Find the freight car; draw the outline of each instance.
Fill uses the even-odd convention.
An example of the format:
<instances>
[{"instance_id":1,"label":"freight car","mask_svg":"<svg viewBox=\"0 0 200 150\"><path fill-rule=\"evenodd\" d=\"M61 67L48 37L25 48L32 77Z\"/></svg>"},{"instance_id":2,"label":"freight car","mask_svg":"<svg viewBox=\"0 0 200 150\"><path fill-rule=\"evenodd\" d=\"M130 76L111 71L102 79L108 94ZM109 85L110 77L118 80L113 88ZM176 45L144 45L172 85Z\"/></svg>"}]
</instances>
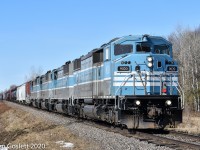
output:
<instances>
[{"instance_id":1,"label":"freight car","mask_svg":"<svg viewBox=\"0 0 200 150\"><path fill-rule=\"evenodd\" d=\"M0 93L0 100L3 100L3 93L4 92Z\"/></svg>"},{"instance_id":2,"label":"freight car","mask_svg":"<svg viewBox=\"0 0 200 150\"><path fill-rule=\"evenodd\" d=\"M27 82L17 87L16 96L17 97L16 101L19 103L21 103L29 105L30 103L30 82Z\"/></svg>"},{"instance_id":3,"label":"freight car","mask_svg":"<svg viewBox=\"0 0 200 150\"><path fill-rule=\"evenodd\" d=\"M8 100L9 102L10 98L10 90L6 90L5 93L5 100Z\"/></svg>"},{"instance_id":4,"label":"freight car","mask_svg":"<svg viewBox=\"0 0 200 150\"><path fill-rule=\"evenodd\" d=\"M10 89L5 92L4 91L5 97L5 99L9 101L16 101L16 96L17 86L12 86Z\"/></svg>"},{"instance_id":5,"label":"freight car","mask_svg":"<svg viewBox=\"0 0 200 150\"><path fill-rule=\"evenodd\" d=\"M19 86L13 86L8 90L4 92L3 93L3 99L10 101L17 102L17 103L21 103L29 105L31 104L30 101L31 90L30 86L30 82L27 82Z\"/></svg>"}]
</instances>

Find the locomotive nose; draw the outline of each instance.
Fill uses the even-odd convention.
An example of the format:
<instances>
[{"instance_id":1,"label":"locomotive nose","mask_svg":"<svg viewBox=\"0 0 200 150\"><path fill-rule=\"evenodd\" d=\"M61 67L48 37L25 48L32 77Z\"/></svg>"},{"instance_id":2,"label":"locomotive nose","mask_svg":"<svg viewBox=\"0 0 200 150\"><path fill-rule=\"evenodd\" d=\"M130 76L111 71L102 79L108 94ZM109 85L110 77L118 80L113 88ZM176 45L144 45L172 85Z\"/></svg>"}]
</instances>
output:
<instances>
[{"instance_id":1,"label":"locomotive nose","mask_svg":"<svg viewBox=\"0 0 200 150\"><path fill-rule=\"evenodd\" d=\"M146 63L147 67L153 70L154 71L161 71L170 72L174 72L178 71L177 65L171 60L166 57L149 56L148 56L146 58Z\"/></svg>"}]
</instances>

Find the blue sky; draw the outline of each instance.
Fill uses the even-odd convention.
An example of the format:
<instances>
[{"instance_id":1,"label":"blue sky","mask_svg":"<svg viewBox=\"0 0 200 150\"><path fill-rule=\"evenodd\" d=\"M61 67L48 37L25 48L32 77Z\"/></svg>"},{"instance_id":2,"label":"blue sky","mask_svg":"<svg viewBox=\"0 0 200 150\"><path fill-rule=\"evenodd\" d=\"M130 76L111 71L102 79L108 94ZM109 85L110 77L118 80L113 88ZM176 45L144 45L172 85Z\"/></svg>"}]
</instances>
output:
<instances>
[{"instance_id":1,"label":"blue sky","mask_svg":"<svg viewBox=\"0 0 200 150\"><path fill-rule=\"evenodd\" d=\"M194 28L199 26L200 22L200 1L196 0L187 1L181 0L153 0L149 1L129 0L101 0L97 1L93 0L0 0L0 63L1 67L0 72L0 91L8 87L12 84L21 85L25 80L25 75L29 75L32 65L36 68L43 67L44 72L58 67L64 64L66 61L75 59L93 49L98 47L113 38L131 34L136 35L144 34L159 35L167 37L171 32L175 31L176 27L178 26Z\"/></svg>"}]
</instances>

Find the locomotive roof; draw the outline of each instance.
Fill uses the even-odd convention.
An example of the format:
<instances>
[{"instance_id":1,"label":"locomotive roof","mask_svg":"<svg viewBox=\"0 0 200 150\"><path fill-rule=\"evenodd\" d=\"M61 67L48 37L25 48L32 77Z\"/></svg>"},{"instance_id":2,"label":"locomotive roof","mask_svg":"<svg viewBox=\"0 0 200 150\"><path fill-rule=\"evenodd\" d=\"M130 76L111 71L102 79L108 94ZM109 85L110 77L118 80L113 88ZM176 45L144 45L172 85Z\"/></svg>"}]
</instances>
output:
<instances>
[{"instance_id":1,"label":"locomotive roof","mask_svg":"<svg viewBox=\"0 0 200 150\"><path fill-rule=\"evenodd\" d=\"M103 49L103 48L112 43L117 42L118 39L119 41L119 42L124 39L128 39L132 40L130 39L138 40L139 43L141 41L142 43L142 39L145 35L147 37L149 41L155 44L163 43L164 40L167 44L171 44L171 43L162 37L158 36L150 36L146 34L143 35L132 35L124 36L119 38L119 37L114 38L107 43L105 43L98 48L96 48L92 50L85 55L81 57L81 60L84 60L92 56L92 54L99 50Z\"/></svg>"},{"instance_id":2,"label":"locomotive roof","mask_svg":"<svg viewBox=\"0 0 200 150\"><path fill-rule=\"evenodd\" d=\"M44 78L45 76L46 75L41 75L40 78Z\"/></svg>"},{"instance_id":3,"label":"locomotive roof","mask_svg":"<svg viewBox=\"0 0 200 150\"><path fill-rule=\"evenodd\" d=\"M87 52L89 53L81 57L81 60L84 60L92 56L94 52L98 51L100 48L96 48L94 49L89 52Z\"/></svg>"},{"instance_id":4,"label":"locomotive roof","mask_svg":"<svg viewBox=\"0 0 200 150\"><path fill-rule=\"evenodd\" d=\"M50 70L45 73L47 74L51 72L52 71Z\"/></svg>"},{"instance_id":5,"label":"locomotive roof","mask_svg":"<svg viewBox=\"0 0 200 150\"><path fill-rule=\"evenodd\" d=\"M156 45L163 44L164 41L165 43L171 45L171 42L168 41L164 38L160 36L149 36L148 38L150 41L151 42Z\"/></svg>"},{"instance_id":6,"label":"locomotive roof","mask_svg":"<svg viewBox=\"0 0 200 150\"><path fill-rule=\"evenodd\" d=\"M93 54L94 53L100 50L101 50L108 45L112 43L117 43L119 42L120 44L120 41L125 39L128 40L133 40L133 39L139 42L141 41L142 43L142 39L145 35L148 39L148 41L156 45L157 45L164 42L171 45L171 43L164 38L160 36L152 36L145 34L143 35L131 35L120 37L113 38L113 39L106 43L105 43L98 48L96 48L92 50L85 55L84 55L79 58L74 59L72 62L73 62L80 59L83 60L84 60L92 56ZM66 65L67 65L71 63L71 61L67 61L64 65L56 69L50 70L46 72L46 74L49 73L62 70L65 64ZM39 76L34 79L36 79L40 77L43 77L44 75L40 76Z\"/></svg>"},{"instance_id":7,"label":"locomotive roof","mask_svg":"<svg viewBox=\"0 0 200 150\"><path fill-rule=\"evenodd\" d=\"M54 72L59 71L63 69L63 66L60 67L56 69L53 69L52 72Z\"/></svg>"},{"instance_id":8,"label":"locomotive roof","mask_svg":"<svg viewBox=\"0 0 200 150\"><path fill-rule=\"evenodd\" d=\"M98 51L103 49L104 47L113 42L119 39L118 37L116 38L115 38L111 40L107 43L105 43L98 48L96 48L92 50L89 52L87 52L89 53L81 57L81 60L84 60L92 56L93 54L94 53Z\"/></svg>"}]
</instances>

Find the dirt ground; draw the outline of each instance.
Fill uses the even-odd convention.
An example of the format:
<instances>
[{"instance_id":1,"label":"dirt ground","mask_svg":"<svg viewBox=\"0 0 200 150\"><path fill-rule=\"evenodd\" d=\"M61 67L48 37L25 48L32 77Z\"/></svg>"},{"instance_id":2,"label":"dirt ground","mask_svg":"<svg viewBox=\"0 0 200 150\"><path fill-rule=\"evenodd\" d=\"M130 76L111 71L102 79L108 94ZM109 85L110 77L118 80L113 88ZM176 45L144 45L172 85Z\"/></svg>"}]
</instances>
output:
<instances>
[{"instance_id":1,"label":"dirt ground","mask_svg":"<svg viewBox=\"0 0 200 150\"><path fill-rule=\"evenodd\" d=\"M0 102L0 148L1 150L2 146L8 145L10 150L11 149L34 149L57 150L67 149L80 150L93 149L93 144L88 141L85 140L78 137L62 126L53 124L41 119L41 118L33 116L33 115L21 110L17 109L10 108L4 104L5 103Z\"/></svg>"}]
</instances>

